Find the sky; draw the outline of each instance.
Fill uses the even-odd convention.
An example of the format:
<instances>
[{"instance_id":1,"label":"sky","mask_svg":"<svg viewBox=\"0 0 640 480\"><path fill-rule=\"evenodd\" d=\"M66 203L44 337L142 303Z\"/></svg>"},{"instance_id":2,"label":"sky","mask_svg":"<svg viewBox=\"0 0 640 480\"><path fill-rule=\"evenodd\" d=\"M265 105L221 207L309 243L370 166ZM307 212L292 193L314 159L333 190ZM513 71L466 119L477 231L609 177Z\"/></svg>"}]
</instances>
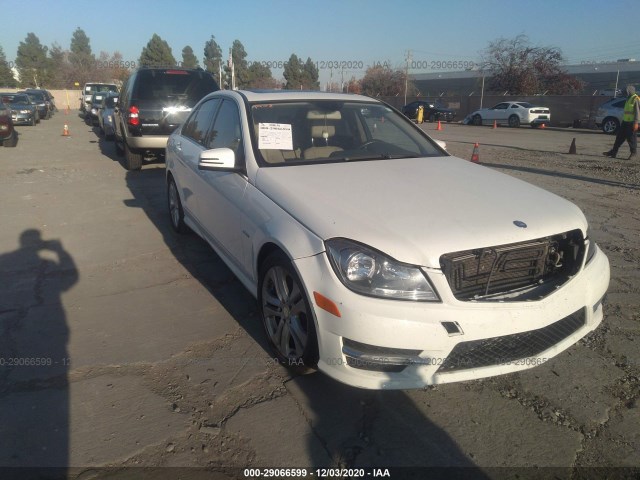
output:
<instances>
[{"instance_id":1,"label":"sky","mask_svg":"<svg viewBox=\"0 0 640 480\"><path fill-rule=\"evenodd\" d=\"M155 33L168 42L176 59L180 61L182 49L189 44L202 64L204 44L213 34L226 57L234 40L241 40L248 55L246 60L276 65L288 60L292 53L305 60L309 57L318 65L322 84L362 77L367 67L383 63L393 68L405 68L410 57L410 73L430 73L456 70L451 65L465 66L477 61L488 44L496 39L527 35L533 46L550 46L562 49L567 64L593 63L626 58L640 59L640 1L636 0L508 0L399 0L395 2L379 0L297 0L236 0L224 2L197 0L112 0L100 2L65 0L0 0L0 8L3 14L0 44L9 63L14 61L19 43L31 32L35 33L42 44L50 48L55 43L68 50L73 32L79 27L88 35L93 54L121 52L124 61L137 62L143 48ZM282 69L271 68L275 79L282 79Z\"/></svg>"}]
</instances>

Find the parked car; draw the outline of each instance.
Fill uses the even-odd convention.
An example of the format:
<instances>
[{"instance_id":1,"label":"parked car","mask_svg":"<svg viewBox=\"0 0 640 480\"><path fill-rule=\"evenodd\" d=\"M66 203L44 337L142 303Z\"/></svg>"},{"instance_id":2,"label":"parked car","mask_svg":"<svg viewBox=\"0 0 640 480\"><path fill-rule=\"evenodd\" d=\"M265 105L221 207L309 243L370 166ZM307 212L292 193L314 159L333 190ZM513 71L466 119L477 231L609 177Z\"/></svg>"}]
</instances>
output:
<instances>
[{"instance_id":1,"label":"parked car","mask_svg":"<svg viewBox=\"0 0 640 480\"><path fill-rule=\"evenodd\" d=\"M48 101L45 96L41 91L31 90L24 90L17 93L23 93L27 95L30 99L32 103L36 104L38 110L38 114L41 119L49 119L51 115L50 114L49 105Z\"/></svg>"},{"instance_id":2,"label":"parked car","mask_svg":"<svg viewBox=\"0 0 640 480\"><path fill-rule=\"evenodd\" d=\"M9 105L11 109L12 119L14 125L27 125L34 126L40 122L37 105L31 101L28 95L21 93L0 93L3 102Z\"/></svg>"},{"instance_id":3,"label":"parked car","mask_svg":"<svg viewBox=\"0 0 640 480\"><path fill-rule=\"evenodd\" d=\"M111 83L107 83L91 82L85 84L83 88L83 94L80 98L80 111L85 115L90 109L91 99L93 94L97 92L110 92L108 91L118 92L118 86Z\"/></svg>"},{"instance_id":4,"label":"parked car","mask_svg":"<svg viewBox=\"0 0 640 480\"><path fill-rule=\"evenodd\" d=\"M57 109L55 105L54 97L49 90L43 89L35 89L29 88L24 91L28 93L31 92L36 92L40 93L44 96L45 102L47 106L50 118L54 114Z\"/></svg>"},{"instance_id":5,"label":"parked car","mask_svg":"<svg viewBox=\"0 0 640 480\"><path fill-rule=\"evenodd\" d=\"M13 125L11 110L10 106L4 103L0 97L0 144L5 147L15 147L17 143L17 133L14 128Z\"/></svg>"},{"instance_id":6,"label":"parked car","mask_svg":"<svg viewBox=\"0 0 640 480\"><path fill-rule=\"evenodd\" d=\"M623 112L626 101L625 97L619 97L610 100L601 105L598 109L595 118L595 122L598 128L602 129L604 133L611 134L615 134L617 131L623 119Z\"/></svg>"},{"instance_id":7,"label":"parked car","mask_svg":"<svg viewBox=\"0 0 640 480\"><path fill-rule=\"evenodd\" d=\"M529 368L555 356L597 327L603 318L602 300L610 280L608 259L591 238L584 214L569 201L500 172L449 155L418 127L390 106L369 97L348 94L282 91L264 92L223 90L205 96L167 141L166 166L168 217L177 233L189 228L205 239L257 300L259 314L274 354L286 365L297 369L315 367L345 384L374 389L400 389L480 378Z\"/></svg>"},{"instance_id":8,"label":"parked car","mask_svg":"<svg viewBox=\"0 0 640 480\"><path fill-rule=\"evenodd\" d=\"M542 125L549 126L551 117L549 108L536 106L527 102L511 101L509 102L502 102L490 108L486 108L477 110L466 117L463 123L477 125L493 125L495 123L499 125L506 125L516 128L523 124L527 124L534 128Z\"/></svg>"},{"instance_id":9,"label":"parked car","mask_svg":"<svg viewBox=\"0 0 640 480\"><path fill-rule=\"evenodd\" d=\"M419 107L423 106L423 121L428 122L442 121L451 122L455 119L456 113L454 110L445 107L437 103L425 101L415 101L405 105L402 109L402 113L409 118L414 120L417 119Z\"/></svg>"},{"instance_id":10,"label":"parked car","mask_svg":"<svg viewBox=\"0 0 640 480\"><path fill-rule=\"evenodd\" d=\"M119 98L119 94L115 92L108 92L103 98L98 111L98 119L100 131L105 137L106 140L113 140L115 131L114 130L114 124L113 120L114 114L114 110Z\"/></svg>"},{"instance_id":11,"label":"parked car","mask_svg":"<svg viewBox=\"0 0 640 480\"><path fill-rule=\"evenodd\" d=\"M139 170L142 166L144 152L164 153L168 136L187 116L195 104L208 93L219 89L212 75L200 69L168 68L140 68L130 76L123 88L117 105L114 111L115 135L116 149L119 155L125 154L125 167L130 170Z\"/></svg>"},{"instance_id":12,"label":"parked car","mask_svg":"<svg viewBox=\"0 0 640 480\"><path fill-rule=\"evenodd\" d=\"M107 95L109 93L118 93L116 92L111 92L104 91L100 92L95 92L91 95L91 99L87 106L87 111L85 114L85 123L92 125L99 125L99 110L102 104L103 100Z\"/></svg>"},{"instance_id":13,"label":"parked car","mask_svg":"<svg viewBox=\"0 0 640 480\"><path fill-rule=\"evenodd\" d=\"M46 98L49 103L50 111L51 114L55 113L58 110L55 103L55 99L51 92L45 89L41 89L41 90L45 95Z\"/></svg>"}]
</instances>

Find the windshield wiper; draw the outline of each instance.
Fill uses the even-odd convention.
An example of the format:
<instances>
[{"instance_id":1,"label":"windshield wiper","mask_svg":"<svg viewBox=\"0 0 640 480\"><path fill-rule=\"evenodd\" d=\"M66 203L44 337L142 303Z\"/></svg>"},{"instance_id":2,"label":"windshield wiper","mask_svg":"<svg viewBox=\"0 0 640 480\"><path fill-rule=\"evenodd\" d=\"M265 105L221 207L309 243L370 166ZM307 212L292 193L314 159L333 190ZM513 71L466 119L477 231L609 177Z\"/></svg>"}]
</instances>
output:
<instances>
[{"instance_id":1,"label":"windshield wiper","mask_svg":"<svg viewBox=\"0 0 640 480\"><path fill-rule=\"evenodd\" d=\"M380 160L381 159L392 159L411 158L415 155L393 155L386 153L380 153L382 154L370 155L372 154L362 155L352 155L343 157L342 160L346 162L355 161Z\"/></svg>"}]
</instances>

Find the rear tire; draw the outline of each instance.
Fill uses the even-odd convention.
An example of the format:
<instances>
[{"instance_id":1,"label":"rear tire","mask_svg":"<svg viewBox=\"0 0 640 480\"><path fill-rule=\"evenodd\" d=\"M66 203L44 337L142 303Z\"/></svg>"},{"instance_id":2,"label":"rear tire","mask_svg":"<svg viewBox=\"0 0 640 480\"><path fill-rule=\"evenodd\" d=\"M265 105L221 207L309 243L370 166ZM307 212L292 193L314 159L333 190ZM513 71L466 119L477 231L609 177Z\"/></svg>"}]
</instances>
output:
<instances>
[{"instance_id":1,"label":"rear tire","mask_svg":"<svg viewBox=\"0 0 640 480\"><path fill-rule=\"evenodd\" d=\"M117 136L114 136L115 142L115 147L116 153L118 156L122 156L124 155L124 151L121 143ZM121 141L124 142L124 140Z\"/></svg>"},{"instance_id":2,"label":"rear tire","mask_svg":"<svg viewBox=\"0 0 640 480\"><path fill-rule=\"evenodd\" d=\"M134 170L140 170L142 166L142 154L132 151L128 145L125 140L124 145L125 161L125 165L126 169L131 171Z\"/></svg>"},{"instance_id":3,"label":"rear tire","mask_svg":"<svg viewBox=\"0 0 640 480\"><path fill-rule=\"evenodd\" d=\"M513 128L517 128L520 127L520 118L516 115L511 115L508 120L509 127Z\"/></svg>"},{"instance_id":4,"label":"rear tire","mask_svg":"<svg viewBox=\"0 0 640 480\"><path fill-rule=\"evenodd\" d=\"M171 224L174 231L181 234L186 232L188 228L184 221L184 213L176 183L172 176L169 176L167 186L167 202Z\"/></svg>"}]
</instances>

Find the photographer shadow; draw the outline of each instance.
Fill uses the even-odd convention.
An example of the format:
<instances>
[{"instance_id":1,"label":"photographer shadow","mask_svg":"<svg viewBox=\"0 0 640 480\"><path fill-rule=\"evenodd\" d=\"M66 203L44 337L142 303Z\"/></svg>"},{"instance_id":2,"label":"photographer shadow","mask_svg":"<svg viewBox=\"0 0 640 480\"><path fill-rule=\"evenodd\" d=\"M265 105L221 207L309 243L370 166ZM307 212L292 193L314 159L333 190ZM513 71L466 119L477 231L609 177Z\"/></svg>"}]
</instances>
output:
<instances>
[{"instance_id":1,"label":"photographer shadow","mask_svg":"<svg viewBox=\"0 0 640 480\"><path fill-rule=\"evenodd\" d=\"M59 240L43 240L38 229L26 229L20 236L20 246L17 250L0 255L0 283L4 286L0 292L0 478L28 478L41 476L45 478L64 476L69 460L69 386L68 377L69 361L67 347L69 332L61 295L78 281L78 271L70 254L66 252Z\"/></svg>"}]
</instances>

